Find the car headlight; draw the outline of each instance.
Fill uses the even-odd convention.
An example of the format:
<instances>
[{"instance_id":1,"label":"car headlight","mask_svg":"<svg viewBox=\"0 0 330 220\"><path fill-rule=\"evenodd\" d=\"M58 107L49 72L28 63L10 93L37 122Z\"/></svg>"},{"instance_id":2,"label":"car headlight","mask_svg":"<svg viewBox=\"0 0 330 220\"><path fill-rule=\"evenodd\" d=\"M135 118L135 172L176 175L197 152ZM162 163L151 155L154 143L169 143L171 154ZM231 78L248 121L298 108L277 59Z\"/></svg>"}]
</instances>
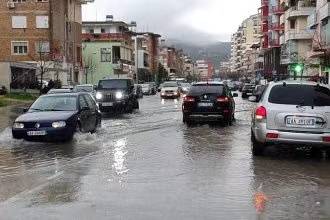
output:
<instances>
[{"instance_id":1,"label":"car headlight","mask_svg":"<svg viewBox=\"0 0 330 220\"><path fill-rule=\"evenodd\" d=\"M96 94L96 99L98 100L102 99L103 96L102 93L98 92Z\"/></svg>"},{"instance_id":2,"label":"car headlight","mask_svg":"<svg viewBox=\"0 0 330 220\"><path fill-rule=\"evenodd\" d=\"M115 96L117 100L118 99L122 99L124 95L123 94L122 92L116 92Z\"/></svg>"},{"instance_id":3,"label":"car headlight","mask_svg":"<svg viewBox=\"0 0 330 220\"><path fill-rule=\"evenodd\" d=\"M24 124L22 123L14 123L13 126L13 128L18 129L23 129L24 128Z\"/></svg>"},{"instance_id":4,"label":"car headlight","mask_svg":"<svg viewBox=\"0 0 330 220\"><path fill-rule=\"evenodd\" d=\"M66 126L66 122L64 121L60 121L56 122L53 122L52 125L53 128L62 128Z\"/></svg>"}]
</instances>

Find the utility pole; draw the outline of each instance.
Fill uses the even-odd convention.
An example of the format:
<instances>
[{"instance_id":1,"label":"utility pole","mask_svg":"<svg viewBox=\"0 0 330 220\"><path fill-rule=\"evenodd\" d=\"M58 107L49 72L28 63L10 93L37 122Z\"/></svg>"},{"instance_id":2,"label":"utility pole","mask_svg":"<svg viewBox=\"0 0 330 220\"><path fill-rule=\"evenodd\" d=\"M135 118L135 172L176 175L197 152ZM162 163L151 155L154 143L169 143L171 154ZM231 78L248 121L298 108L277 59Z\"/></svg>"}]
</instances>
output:
<instances>
[{"instance_id":1,"label":"utility pole","mask_svg":"<svg viewBox=\"0 0 330 220\"><path fill-rule=\"evenodd\" d=\"M139 84L139 77L138 68L139 70L138 63L138 35L136 35L135 38L135 64L136 80L136 84Z\"/></svg>"}]
</instances>

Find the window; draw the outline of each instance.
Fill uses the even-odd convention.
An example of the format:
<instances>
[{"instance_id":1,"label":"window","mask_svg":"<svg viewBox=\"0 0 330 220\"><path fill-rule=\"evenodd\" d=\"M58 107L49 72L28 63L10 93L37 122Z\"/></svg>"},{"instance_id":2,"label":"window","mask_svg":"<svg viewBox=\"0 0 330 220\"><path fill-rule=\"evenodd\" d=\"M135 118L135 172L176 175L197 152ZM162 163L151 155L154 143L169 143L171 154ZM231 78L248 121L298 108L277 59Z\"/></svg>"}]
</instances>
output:
<instances>
[{"instance_id":1,"label":"window","mask_svg":"<svg viewBox=\"0 0 330 220\"><path fill-rule=\"evenodd\" d=\"M269 103L280 104L294 105L313 106L330 106L330 91L327 87L308 85L279 85L273 87L270 93L269 98Z\"/></svg>"},{"instance_id":2,"label":"window","mask_svg":"<svg viewBox=\"0 0 330 220\"><path fill-rule=\"evenodd\" d=\"M26 16L12 16L12 28L21 29L27 28L27 20Z\"/></svg>"},{"instance_id":3,"label":"window","mask_svg":"<svg viewBox=\"0 0 330 220\"><path fill-rule=\"evenodd\" d=\"M104 28L101 28L101 33L105 33L106 32Z\"/></svg>"},{"instance_id":4,"label":"window","mask_svg":"<svg viewBox=\"0 0 330 220\"><path fill-rule=\"evenodd\" d=\"M50 52L50 43L47 41L42 41L40 42L36 42L36 52L38 53L42 52L40 53L45 53Z\"/></svg>"},{"instance_id":5,"label":"window","mask_svg":"<svg viewBox=\"0 0 330 220\"><path fill-rule=\"evenodd\" d=\"M28 42L22 41L24 42L19 42L15 41L17 42L12 42L12 54L15 55L27 55L28 53Z\"/></svg>"},{"instance_id":6,"label":"window","mask_svg":"<svg viewBox=\"0 0 330 220\"><path fill-rule=\"evenodd\" d=\"M36 16L36 28L42 29L46 29L49 28L49 17L47 16Z\"/></svg>"},{"instance_id":7,"label":"window","mask_svg":"<svg viewBox=\"0 0 330 220\"><path fill-rule=\"evenodd\" d=\"M12 2L19 3L26 2L26 0L12 0Z\"/></svg>"},{"instance_id":8,"label":"window","mask_svg":"<svg viewBox=\"0 0 330 220\"><path fill-rule=\"evenodd\" d=\"M92 111L95 111L96 110L96 106L95 101L94 102L90 95L84 95L85 98L89 107Z\"/></svg>"},{"instance_id":9,"label":"window","mask_svg":"<svg viewBox=\"0 0 330 220\"><path fill-rule=\"evenodd\" d=\"M87 108L88 108L88 105L84 97L82 96L83 95L79 96L79 103L80 109Z\"/></svg>"},{"instance_id":10,"label":"window","mask_svg":"<svg viewBox=\"0 0 330 220\"><path fill-rule=\"evenodd\" d=\"M94 34L94 29L90 29L89 32L89 33Z\"/></svg>"},{"instance_id":11,"label":"window","mask_svg":"<svg viewBox=\"0 0 330 220\"><path fill-rule=\"evenodd\" d=\"M111 48L101 48L101 62L111 62Z\"/></svg>"},{"instance_id":12,"label":"window","mask_svg":"<svg viewBox=\"0 0 330 220\"><path fill-rule=\"evenodd\" d=\"M223 85L214 85L210 84L208 85L196 85L192 86L190 91L189 94L190 95L195 96L199 96L205 94L212 94L223 95L225 91L225 89Z\"/></svg>"},{"instance_id":13,"label":"window","mask_svg":"<svg viewBox=\"0 0 330 220\"><path fill-rule=\"evenodd\" d=\"M290 20L290 29L295 29L296 20Z\"/></svg>"},{"instance_id":14,"label":"window","mask_svg":"<svg viewBox=\"0 0 330 220\"><path fill-rule=\"evenodd\" d=\"M48 0L35 0L38 2L48 2Z\"/></svg>"}]
</instances>

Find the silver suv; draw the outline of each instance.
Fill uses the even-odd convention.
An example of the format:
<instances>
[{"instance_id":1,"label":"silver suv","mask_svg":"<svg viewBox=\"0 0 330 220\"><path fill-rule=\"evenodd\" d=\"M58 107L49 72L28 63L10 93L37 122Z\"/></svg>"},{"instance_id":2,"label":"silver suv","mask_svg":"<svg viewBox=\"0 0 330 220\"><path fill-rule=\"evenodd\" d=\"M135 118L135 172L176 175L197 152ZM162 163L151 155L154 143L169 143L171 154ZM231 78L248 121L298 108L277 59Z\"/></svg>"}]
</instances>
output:
<instances>
[{"instance_id":1,"label":"silver suv","mask_svg":"<svg viewBox=\"0 0 330 220\"><path fill-rule=\"evenodd\" d=\"M264 91L254 111L253 109L251 130L252 150L254 155L262 155L265 147L270 144L282 143L286 144L322 147L328 147L330 150L330 88L324 85L311 82L293 81L270 83Z\"/></svg>"}]
</instances>

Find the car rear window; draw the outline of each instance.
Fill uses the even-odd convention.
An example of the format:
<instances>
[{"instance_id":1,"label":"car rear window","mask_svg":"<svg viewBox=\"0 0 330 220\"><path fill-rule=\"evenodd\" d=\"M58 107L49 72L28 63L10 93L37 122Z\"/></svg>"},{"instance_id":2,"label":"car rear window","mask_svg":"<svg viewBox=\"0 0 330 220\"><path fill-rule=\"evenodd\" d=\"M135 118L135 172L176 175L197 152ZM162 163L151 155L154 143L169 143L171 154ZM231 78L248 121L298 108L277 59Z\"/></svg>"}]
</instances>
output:
<instances>
[{"instance_id":1,"label":"car rear window","mask_svg":"<svg viewBox=\"0 0 330 220\"><path fill-rule=\"evenodd\" d=\"M214 85L210 84L208 85L193 85L190 90L189 95L194 96L199 96L205 94L217 94L222 95L224 90L224 86L222 85Z\"/></svg>"},{"instance_id":2,"label":"car rear window","mask_svg":"<svg viewBox=\"0 0 330 220\"><path fill-rule=\"evenodd\" d=\"M327 88L322 86L312 85L277 85L272 88L269 97L269 103L280 104L294 105L311 106L330 106L330 90Z\"/></svg>"}]
</instances>

